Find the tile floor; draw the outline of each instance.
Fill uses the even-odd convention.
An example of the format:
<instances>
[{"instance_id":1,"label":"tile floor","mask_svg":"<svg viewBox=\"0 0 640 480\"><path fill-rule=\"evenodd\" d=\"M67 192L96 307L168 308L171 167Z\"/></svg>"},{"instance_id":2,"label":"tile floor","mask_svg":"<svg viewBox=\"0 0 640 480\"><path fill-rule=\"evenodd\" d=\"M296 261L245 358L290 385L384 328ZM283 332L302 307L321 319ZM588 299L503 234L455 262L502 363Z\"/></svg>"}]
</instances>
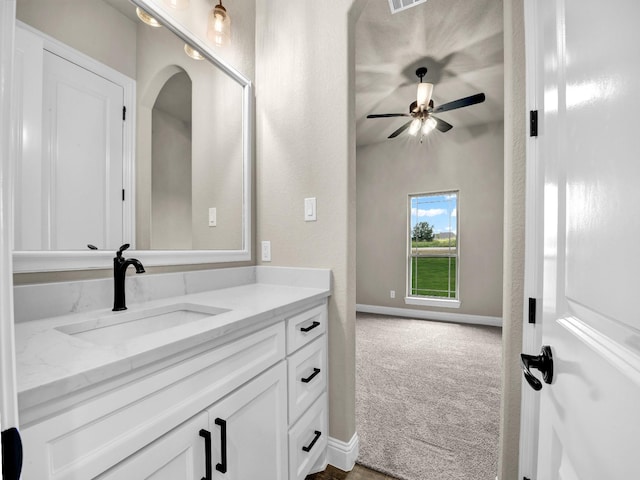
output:
<instances>
[{"instance_id":1,"label":"tile floor","mask_svg":"<svg viewBox=\"0 0 640 480\"><path fill-rule=\"evenodd\" d=\"M356 465L352 471L348 472L344 472L332 466L328 466L324 472L320 472L309 476L304 480L395 480L395 478L380 473L366 468L359 465Z\"/></svg>"}]
</instances>

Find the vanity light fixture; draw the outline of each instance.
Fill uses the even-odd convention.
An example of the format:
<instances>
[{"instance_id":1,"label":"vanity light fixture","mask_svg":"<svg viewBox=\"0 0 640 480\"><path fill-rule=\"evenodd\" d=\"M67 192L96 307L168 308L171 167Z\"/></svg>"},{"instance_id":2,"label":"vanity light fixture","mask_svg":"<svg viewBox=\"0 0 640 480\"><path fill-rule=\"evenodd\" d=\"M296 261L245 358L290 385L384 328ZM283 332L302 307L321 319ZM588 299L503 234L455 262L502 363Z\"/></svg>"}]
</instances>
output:
<instances>
[{"instance_id":1,"label":"vanity light fixture","mask_svg":"<svg viewBox=\"0 0 640 480\"><path fill-rule=\"evenodd\" d=\"M230 26L230 18L225 8L222 4L222 0L219 0L219 2L211 11L208 18L207 33L208 39L216 46L223 46L229 44L231 35Z\"/></svg>"},{"instance_id":2,"label":"vanity light fixture","mask_svg":"<svg viewBox=\"0 0 640 480\"><path fill-rule=\"evenodd\" d=\"M185 42L184 49L185 53L190 57L196 60L204 60L204 57L196 50L190 45L186 43Z\"/></svg>"},{"instance_id":3,"label":"vanity light fixture","mask_svg":"<svg viewBox=\"0 0 640 480\"><path fill-rule=\"evenodd\" d=\"M189 6L189 0L164 0L164 3L169 7L176 10L184 10L188 8Z\"/></svg>"},{"instance_id":4,"label":"vanity light fixture","mask_svg":"<svg viewBox=\"0 0 640 480\"><path fill-rule=\"evenodd\" d=\"M157 21L157 20L144 10L139 7L136 7L136 13L139 19L144 23L152 27L161 27L162 25L161 23Z\"/></svg>"}]
</instances>

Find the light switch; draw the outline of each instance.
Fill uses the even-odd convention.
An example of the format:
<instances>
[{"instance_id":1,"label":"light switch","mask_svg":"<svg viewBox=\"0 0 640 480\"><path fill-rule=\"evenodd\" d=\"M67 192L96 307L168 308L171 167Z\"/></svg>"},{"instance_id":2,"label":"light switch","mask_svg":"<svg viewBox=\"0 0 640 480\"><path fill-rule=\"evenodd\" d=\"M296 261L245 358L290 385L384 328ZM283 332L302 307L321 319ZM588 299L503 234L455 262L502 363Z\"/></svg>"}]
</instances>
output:
<instances>
[{"instance_id":1,"label":"light switch","mask_svg":"<svg viewBox=\"0 0 640 480\"><path fill-rule=\"evenodd\" d=\"M304 206L305 210L304 217L305 221L317 221L316 210L316 197L310 198L304 198Z\"/></svg>"},{"instance_id":2,"label":"light switch","mask_svg":"<svg viewBox=\"0 0 640 480\"><path fill-rule=\"evenodd\" d=\"M262 241L261 244L261 257L262 261L266 262L270 262L271 260L271 248L270 241Z\"/></svg>"},{"instance_id":3,"label":"light switch","mask_svg":"<svg viewBox=\"0 0 640 480\"><path fill-rule=\"evenodd\" d=\"M215 227L217 223L217 212L215 207L211 207L213 208L209 208L209 221L208 225L211 227Z\"/></svg>"}]
</instances>

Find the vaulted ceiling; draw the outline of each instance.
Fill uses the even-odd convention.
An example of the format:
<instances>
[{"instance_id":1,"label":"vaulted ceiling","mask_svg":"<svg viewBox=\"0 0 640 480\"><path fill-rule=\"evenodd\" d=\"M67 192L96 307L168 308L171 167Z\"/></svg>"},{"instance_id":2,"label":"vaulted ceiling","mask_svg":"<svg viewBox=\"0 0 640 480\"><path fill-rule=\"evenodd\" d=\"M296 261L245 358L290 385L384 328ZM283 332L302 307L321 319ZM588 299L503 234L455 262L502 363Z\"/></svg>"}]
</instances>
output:
<instances>
[{"instance_id":1,"label":"vaulted ceiling","mask_svg":"<svg viewBox=\"0 0 640 480\"><path fill-rule=\"evenodd\" d=\"M502 121L504 108L503 91L503 27L502 0L432 0L392 15L386 0L369 0L356 24L356 143L360 146L386 141L389 134L406 122L406 118L367 119L366 115L373 113L408 113L410 103L415 100L418 80L415 74L416 68L424 66L429 69L424 81L435 84L433 98L435 106L480 92L487 94L484 103L440 114L440 118L452 124L457 129L475 125ZM435 131L430 135L452 135Z\"/></svg>"}]
</instances>

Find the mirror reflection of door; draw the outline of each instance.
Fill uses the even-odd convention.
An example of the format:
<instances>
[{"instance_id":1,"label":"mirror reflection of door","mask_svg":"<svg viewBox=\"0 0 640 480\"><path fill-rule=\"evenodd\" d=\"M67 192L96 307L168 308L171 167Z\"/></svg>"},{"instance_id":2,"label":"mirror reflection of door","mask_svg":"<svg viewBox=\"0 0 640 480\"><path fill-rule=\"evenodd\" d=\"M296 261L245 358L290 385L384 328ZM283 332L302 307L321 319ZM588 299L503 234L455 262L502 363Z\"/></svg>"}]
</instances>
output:
<instances>
[{"instance_id":1,"label":"mirror reflection of door","mask_svg":"<svg viewBox=\"0 0 640 480\"><path fill-rule=\"evenodd\" d=\"M162 250L188 250L192 247L192 82L186 72L182 70L168 79L158 94L152 112L152 175L151 228L151 248Z\"/></svg>"},{"instance_id":2,"label":"mirror reflection of door","mask_svg":"<svg viewBox=\"0 0 640 480\"><path fill-rule=\"evenodd\" d=\"M123 241L123 126L122 110L124 103L123 87L89 70L44 49L42 41L37 35L18 29L16 55L22 92L18 97L23 128L21 151L22 155L16 174L16 228L14 241L16 250L71 250L86 249L88 244L109 249L117 248ZM29 103L31 97L42 99L42 105Z\"/></svg>"}]
</instances>

